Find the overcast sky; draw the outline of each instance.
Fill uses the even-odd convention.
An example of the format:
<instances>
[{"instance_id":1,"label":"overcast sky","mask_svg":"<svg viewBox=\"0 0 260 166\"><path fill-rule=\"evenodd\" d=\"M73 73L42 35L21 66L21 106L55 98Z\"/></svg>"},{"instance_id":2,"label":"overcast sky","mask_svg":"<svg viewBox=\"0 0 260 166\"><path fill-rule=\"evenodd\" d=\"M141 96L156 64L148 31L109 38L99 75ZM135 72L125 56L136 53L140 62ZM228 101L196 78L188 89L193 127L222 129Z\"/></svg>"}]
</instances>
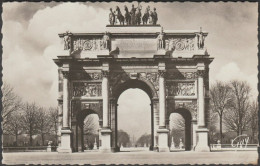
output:
<instances>
[{"instance_id":1,"label":"overcast sky","mask_svg":"<svg viewBox=\"0 0 260 166\"><path fill-rule=\"evenodd\" d=\"M59 51L58 45L60 41L57 34L69 30L72 32L85 32L93 30L97 30L104 31L105 26L108 22L109 8L113 8L117 5L121 7L127 4L129 8L131 4L126 3L58 3L54 2L48 3L21 3L13 2L3 4L3 27L2 31L3 35L3 80L14 86L16 92L26 101L34 101L43 106L57 106L58 79L57 72L57 66L53 63L52 59L56 57ZM257 3L225 3L221 2L217 3L195 3L187 2L183 3L176 2L172 3L149 3L150 7L156 7L159 19L158 23L168 30L199 30L199 26L210 33L205 41L207 49L210 55L215 58L210 67L210 84L216 80L222 80L227 81L234 78L248 81L252 88L253 96L257 97L257 42ZM148 96L139 90L130 90L123 93L120 99L120 106L128 104L130 106L124 108L126 118L131 114L133 110L141 117L148 117L150 108L147 103L150 103ZM137 108L131 110L133 103L143 100ZM140 120L139 125L144 125L147 120ZM148 4L141 3L144 10ZM125 119L121 117L120 125ZM135 119L127 119L132 122ZM130 129L134 130L135 126Z\"/></svg>"}]
</instances>

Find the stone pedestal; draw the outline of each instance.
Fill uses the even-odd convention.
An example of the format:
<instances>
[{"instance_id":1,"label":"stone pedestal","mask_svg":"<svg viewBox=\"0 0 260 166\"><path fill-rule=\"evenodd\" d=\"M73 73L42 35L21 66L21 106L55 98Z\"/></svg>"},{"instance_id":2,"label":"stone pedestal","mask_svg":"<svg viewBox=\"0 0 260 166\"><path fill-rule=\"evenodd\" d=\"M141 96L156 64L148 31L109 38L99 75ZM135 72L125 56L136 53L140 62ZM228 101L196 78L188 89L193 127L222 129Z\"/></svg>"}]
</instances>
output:
<instances>
[{"instance_id":1,"label":"stone pedestal","mask_svg":"<svg viewBox=\"0 0 260 166\"><path fill-rule=\"evenodd\" d=\"M47 152L51 152L51 146L49 144L47 147Z\"/></svg>"},{"instance_id":2,"label":"stone pedestal","mask_svg":"<svg viewBox=\"0 0 260 166\"><path fill-rule=\"evenodd\" d=\"M200 152L209 152L210 150L209 146L208 145L208 129L204 128L200 128L202 129L197 129L196 132L198 137L198 141L196 147L195 146L195 151Z\"/></svg>"},{"instance_id":3,"label":"stone pedestal","mask_svg":"<svg viewBox=\"0 0 260 166\"><path fill-rule=\"evenodd\" d=\"M205 49L199 49L195 51L195 55L205 55L206 51Z\"/></svg>"},{"instance_id":4,"label":"stone pedestal","mask_svg":"<svg viewBox=\"0 0 260 166\"><path fill-rule=\"evenodd\" d=\"M155 53L155 56L165 56L166 54L166 50L164 49L160 49L156 51L158 52Z\"/></svg>"},{"instance_id":5,"label":"stone pedestal","mask_svg":"<svg viewBox=\"0 0 260 166\"><path fill-rule=\"evenodd\" d=\"M164 128L165 129L159 129L157 130L159 139L158 142L159 143L158 147L158 151L161 152L169 152L168 141L168 136L169 130Z\"/></svg>"},{"instance_id":6,"label":"stone pedestal","mask_svg":"<svg viewBox=\"0 0 260 166\"><path fill-rule=\"evenodd\" d=\"M101 50L98 52L98 56L109 56L110 53L108 49L103 49L105 50Z\"/></svg>"},{"instance_id":7,"label":"stone pedestal","mask_svg":"<svg viewBox=\"0 0 260 166\"><path fill-rule=\"evenodd\" d=\"M97 146L96 139L95 140L93 150L97 150Z\"/></svg>"},{"instance_id":8,"label":"stone pedestal","mask_svg":"<svg viewBox=\"0 0 260 166\"><path fill-rule=\"evenodd\" d=\"M172 140L170 149L171 151L175 150L175 146L173 137L172 136Z\"/></svg>"},{"instance_id":9,"label":"stone pedestal","mask_svg":"<svg viewBox=\"0 0 260 166\"><path fill-rule=\"evenodd\" d=\"M61 147L59 147L58 152L61 153L70 153L72 152L71 145L70 146L71 142L71 131L68 129L62 129L61 132Z\"/></svg>"},{"instance_id":10,"label":"stone pedestal","mask_svg":"<svg viewBox=\"0 0 260 166\"><path fill-rule=\"evenodd\" d=\"M101 147L99 149L100 152L105 152L103 153L110 152L111 152L111 135L112 131L109 129L102 129L101 132Z\"/></svg>"}]
</instances>

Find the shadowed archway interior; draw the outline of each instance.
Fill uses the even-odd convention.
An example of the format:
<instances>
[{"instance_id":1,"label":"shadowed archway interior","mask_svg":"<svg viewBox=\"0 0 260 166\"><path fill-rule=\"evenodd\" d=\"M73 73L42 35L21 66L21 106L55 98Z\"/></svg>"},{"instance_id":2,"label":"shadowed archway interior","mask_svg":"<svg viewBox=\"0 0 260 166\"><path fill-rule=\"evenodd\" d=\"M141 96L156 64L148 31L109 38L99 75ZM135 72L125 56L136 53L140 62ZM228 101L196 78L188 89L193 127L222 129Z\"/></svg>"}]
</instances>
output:
<instances>
[{"instance_id":1,"label":"shadowed archway interior","mask_svg":"<svg viewBox=\"0 0 260 166\"><path fill-rule=\"evenodd\" d=\"M170 116L174 113L179 113L177 114L181 115L184 120L184 124L183 128L184 126L185 140L185 151L190 151L191 149L192 136L191 123L192 117L190 111L184 108L179 108L175 110L170 114ZM169 141L169 147L171 142L172 141ZM170 136L172 134L169 134L169 138ZM171 138L168 139L171 140ZM170 120L170 117L169 118Z\"/></svg>"}]
</instances>

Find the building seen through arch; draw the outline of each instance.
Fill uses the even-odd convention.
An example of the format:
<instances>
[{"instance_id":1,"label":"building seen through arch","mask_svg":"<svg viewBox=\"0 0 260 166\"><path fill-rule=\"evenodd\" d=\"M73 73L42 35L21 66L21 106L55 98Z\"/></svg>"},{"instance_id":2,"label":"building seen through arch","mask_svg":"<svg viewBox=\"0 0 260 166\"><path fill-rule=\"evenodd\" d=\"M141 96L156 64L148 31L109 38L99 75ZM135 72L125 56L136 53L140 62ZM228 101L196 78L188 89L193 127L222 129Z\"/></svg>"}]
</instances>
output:
<instances>
[{"instance_id":1,"label":"building seen through arch","mask_svg":"<svg viewBox=\"0 0 260 166\"><path fill-rule=\"evenodd\" d=\"M185 119L185 150L192 150L201 152L206 151L210 151L208 144L209 90L209 65L213 60L206 49L204 41L208 33L201 30L186 30L181 31L173 30L164 30L161 25L155 24L147 25L106 25L106 32L88 32L84 33L70 32L58 34L63 42L62 48L60 53L54 61L58 65L59 81L59 119L60 131L58 152L72 152L83 151L85 142L84 138L84 119L91 114L97 115L98 119L97 143L99 146L98 150L104 152L116 152L120 150L117 140L118 124L118 97L126 90L132 88L137 88L143 90L149 97L151 101L150 109L151 113L151 137L150 150L158 152L169 152L171 144L171 133L169 125L171 114L179 114Z\"/></svg>"}]
</instances>

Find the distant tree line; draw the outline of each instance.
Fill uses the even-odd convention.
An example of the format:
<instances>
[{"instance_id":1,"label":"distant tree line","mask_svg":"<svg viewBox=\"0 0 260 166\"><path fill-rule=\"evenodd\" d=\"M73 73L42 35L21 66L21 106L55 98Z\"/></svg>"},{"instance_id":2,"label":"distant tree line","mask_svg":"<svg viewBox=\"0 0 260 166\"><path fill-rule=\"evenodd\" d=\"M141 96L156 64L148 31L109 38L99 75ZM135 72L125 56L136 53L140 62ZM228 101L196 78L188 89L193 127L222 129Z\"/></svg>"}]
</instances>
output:
<instances>
[{"instance_id":1,"label":"distant tree line","mask_svg":"<svg viewBox=\"0 0 260 166\"><path fill-rule=\"evenodd\" d=\"M4 83L2 87L2 127L5 138L9 138L5 136L13 136L15 139L13 146L18 146L19 137L23 138L23 142L25 135L28 140L26 141L29 146L33 146L33 141L33 137L40 136L41 140L41 145L47 145L45 138L52 136L55 141L53 142L56 146L58 143L58 108L51 107L47 108L44 108L34 103L23 102L20 97L16 95L12 87L8 83ZM34 145L39 144L37 141Z\"/></svg>"}]
</instances>

